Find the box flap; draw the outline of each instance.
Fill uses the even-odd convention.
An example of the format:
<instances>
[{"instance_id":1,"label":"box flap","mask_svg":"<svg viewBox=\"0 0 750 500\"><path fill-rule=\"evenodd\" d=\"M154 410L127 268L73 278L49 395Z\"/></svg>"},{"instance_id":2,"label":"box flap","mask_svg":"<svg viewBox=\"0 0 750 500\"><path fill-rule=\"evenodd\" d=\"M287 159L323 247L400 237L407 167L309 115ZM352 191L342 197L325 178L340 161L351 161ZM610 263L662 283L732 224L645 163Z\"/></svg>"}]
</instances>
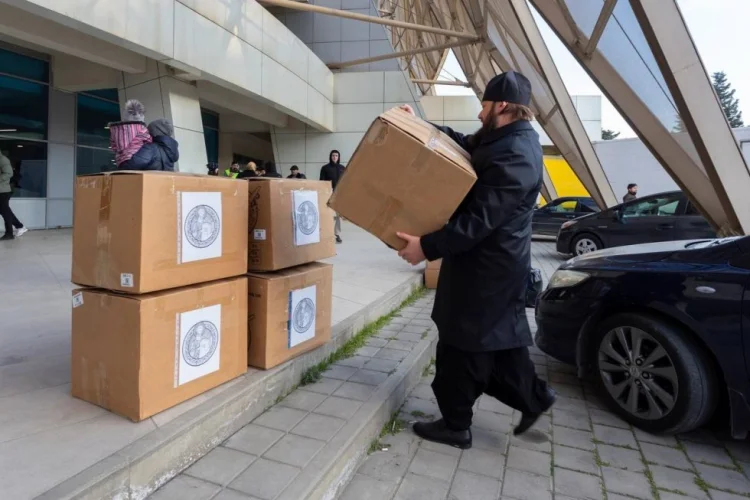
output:
<instances>
[{"instance_id":1,"label":"box flap","mask_svg":"<svg viewBox=\"0 0 750 500\"><path fill-rule=\"evenodd\" d=\"M315 269L323 268L333 266L330 264L318 262L309 263L290 268L281 270L268 272L251 272L247 274L249 277L260 278L266 280L278 280L287 278L291 276L302 275Z\"/></svg>"},{"instance_id":2,"label":"box flap","mask_svg":"<svg viewBox=\"0 0 750 500\"><path fill-rule=\"evenodd\" d=\"M162 171L148 171L126 170L117 170L113 171L79 175L76 177L93 177L102 176L129 175L152 176L172 176L195 177L208 177L207 175L194 173L184 172ZM220 179L229 181L242 180L244 179L235 179L227 177L212 176L213 179Z\"/></svg>"}]
</instances>

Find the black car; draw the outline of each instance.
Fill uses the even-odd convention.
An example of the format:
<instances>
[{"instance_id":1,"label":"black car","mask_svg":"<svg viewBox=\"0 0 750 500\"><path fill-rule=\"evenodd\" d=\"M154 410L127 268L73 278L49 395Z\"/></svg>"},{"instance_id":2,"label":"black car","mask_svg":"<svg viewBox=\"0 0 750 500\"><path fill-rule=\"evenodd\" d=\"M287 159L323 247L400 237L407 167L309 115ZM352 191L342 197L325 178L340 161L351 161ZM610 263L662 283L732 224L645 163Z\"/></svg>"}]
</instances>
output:
<instances>
[{"instance_id":1,"label":"black car","mask_svg":"<svg viewBox=\"0 0 750 500\"><path fill-rule=\"evenodd\" d=\"M582 216L594 213L599 212L599 208L592 198L584 197L565 197L555 199L546 205L535 210L533 214L532 225L532 232L536 235L557 235L562 224L566 222Z\"/></svg>"},{"instance_id":2,"label":"black car","mask_svg":"<svg viewBox=\"0 0 750 500\"><path fill-rule=\"evenodd\" d=\"M579 377L593 376L604 397L616 412L633 425L650 432L671 433L685 432L706 423L719 405L729 408L732 437L744 439L750 428L750 269L750 237L722 239L665 242L609 249L572 259L560 266L539 298L536 309L536 344L542 351L563 362L577 365Z\"/></svg>"},{"instance_id":3,"label":"black car","mask_svg":"<svg viewBox=\"0 0 750 500\"><path fill-rule=\"evenodd\" d=\"M605 248L644 243L703 238L714 238L717 234L681 191L675 191L651 195L618 205L603 211L563 223L557 237L557 252L564 254L581 255Z\"/></svg>"}]
</instances>

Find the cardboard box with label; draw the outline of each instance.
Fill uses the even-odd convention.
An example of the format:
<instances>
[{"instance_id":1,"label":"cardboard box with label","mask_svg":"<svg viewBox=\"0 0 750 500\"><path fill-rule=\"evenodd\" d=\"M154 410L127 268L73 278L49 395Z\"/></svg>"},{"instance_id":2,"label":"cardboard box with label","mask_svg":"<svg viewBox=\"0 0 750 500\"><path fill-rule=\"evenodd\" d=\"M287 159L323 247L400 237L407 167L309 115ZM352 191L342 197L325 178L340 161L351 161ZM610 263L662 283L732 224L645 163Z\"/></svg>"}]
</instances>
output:
<instances>
[{"instance_id":1,"label":"cardboard box with label","mask_svg":"<svg viewBox=\"0 0 750 500\"><path fill-rule=\"evenodd\" d=\"M425 287L428 289L436 289L437 287L442 259L438 259L438 260L427 263L425 270Z\"/></svg>"},{"instance_id":2,"label":"cardboard box with label","mask_svg":"<svg viewBox=\"0 0 750 500\"><path fill-rule=\"evenodd\" d=\"M73 292L72 327L72 392L74 396L136 421L142 420L246 373L247 365L247 277L242 277L136 296L113 293L102 289L78 289Z\"/></svg>"},{"instance_id":3,"label":"cardboard box with label","mask_svg":"<svg viewBox=\"0 0 750 500\"><path fill-rule=\"evenodd\" d=\"M400 249L406 245L395 233L400 232L421 236L436 231L446 224L475 182L476 176L467 153L446 135L430 124L401 110L392 109L379 116L370 127L353 155L339 184L329 203L333 209L348 220L371 233L393 248Z\"/></svg>"},{"instance_id":4,"label":"cardboard box with label","mask_svg":"<svg viewBox=\"0 0 750 500\"><path fill-rule=\"evenodd\" d=\"M336 252L335 246L333 212L327 205L332 192L331 184L327 182L309 180L287 179L251 179L249 183L249 214L248 271L274 271L335 256Z\"/></svg>"},{"instance_id":5,"label":"cardboard box with label","mask_svg":"<svg viewBox=\"0 0 750 500\"><path fill-rule=\"evenodd\" d=\"M247 266L247 241L248 195L247 182L220 177L163 172L120 171L76 178L74 213L72 281L77 284L137 294L185 286L245 274Z\"/></svg>"},{"instance_id":6,"label":"cardboard box with label","mask_svg":"<svg viewBox=\"0 0 750 500\"><path fill-rule=\"evenodd\" d=\"M332 288L333 274L331 264L312 263L281 271L259 274L252 273L248 275L249 310L248 325L249 344L248 349L248 364L256 368L269 369L328 342L331 337Z\"/></svg>"}]
</instances>

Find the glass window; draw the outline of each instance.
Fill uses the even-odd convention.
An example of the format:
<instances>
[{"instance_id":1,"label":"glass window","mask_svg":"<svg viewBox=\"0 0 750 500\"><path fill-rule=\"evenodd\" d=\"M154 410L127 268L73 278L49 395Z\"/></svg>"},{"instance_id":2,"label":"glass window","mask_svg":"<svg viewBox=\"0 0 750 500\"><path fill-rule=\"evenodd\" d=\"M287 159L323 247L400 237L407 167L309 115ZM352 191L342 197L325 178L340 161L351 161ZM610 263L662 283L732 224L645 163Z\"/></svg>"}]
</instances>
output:
<instances>
[{"instance_id":1,"label":"glass window","mask_svg":"<svg viewBox=\"0 0 750 500\"><path fill-rule=\"evenodd\" d=\"M0 72L46 83L49 83L49 66L48 62L6 50L0 48Z\"/></svg>"},{"instance_id":2,"label":"glass window","mask_svg":"<svg viewBox=\"0 0 750 500\"><path fill-rule=\"evenodd\" d=\"M651 198L625 206L623 210L623 217L663 216L671 216L675 215L680 201L680 195L667 195L658 197Z\"/></svg>"},{"instance_id":3,"label":"glass window","mask_svg":"<svg viewBox=\"0 0 750 500\"><path fill-rule=\"evenodd\" d=\"M567 200L559 203L555 205L550 206L550 211L556 213L572 213L576 211L577 201L573 200Z\"/></svg>"},{"instance_id":4,"label":"glass window","mask_svg":"<svg viewBox=\"0 0 750 500\"><path fill-rule=\"evenodd\" d=\"M85 94L97 97L118 103L119 99L118 91L115 87L111 89L88 90L83 93Z\"/></svg>"},{"instance_id":5,"label":"glass window","mask_svg":"<svg viewBox=\"0 0 750 500\"><path fill-rule=\"evenodd\" d=\"M11 185L13 192L13 197L22 198L46 198L47 176L47 143L22 140L13 138L0 137L0 151L9 158L13 169L13 175L11 179Z\"/></svg>"},{"instance_id":6,"label":"glass window","mask_svg":"<svg viewBox=\"0 0 750 500\"><path fill-rule=\"evenodd\" d=\"M202 121L204 128L210 128L218 130L219 128L219 118L218 114L217 114L205 109L201 109Z\"/></svg>"},{"instance_id":7,"label":"glass window","mask_svg":"<svg viewBox=\"0 0 750 500\"><path fill-rule=\"evenodd\" d=\"M591 200L580 200L578 207L578 212L585 213L592 213L599 212L598 206Z\"/></svg>"},{"instance_id":8,"label":"glass window","mask_svg":"<svg viewBox=\"0 0 750 500\"><path fill-rule=\"evenodd\" d=\"M219 148L219 134L217 130L210 129L208 128L204 128L204 138L206 150L207 158L208 162L218 162Z\"/></svg>"},{"instance_id":9,"label":"glass window","mask_svg":"<svg viewBox=\"0 0 750 500\"><path fill-rule=\"evenodd\" d=\"M19 139L23 138L43 140L47 139L48 105L49 90L48 86L20 79L0 75L0 135L8 135Z\"/></svg>"},{"instance_id":10,"label":"glass window","mask_svg":"<svg viewBox=\"0 0 750 500\"><path fill-rule=\"evenodd\" d=\"M687 203L686 210L686 215L702 215L698 210L693 203L688 201Z\"/></svg>"},{"instance_id":11,"label":"glass window","mask_svg":"<svg viewBox=\"0 0 750 500\"><path fill-rule=\"evenodd\" d=\"M103 100L85 95L79 94L77 97L77 144L105 148L109 148L109 139L110 135L107 127L108 123L120 120L120 112L118 103Z\"/></svg>"},{"instance_id":12,"label":"glass window","mask_svg":"<svg viewBox=\"0 0 750 500\"><path fill-rule=\"evenodd\" d=\"M92 174L115 170L116 166L114 160L114 154L111 150L82 147L76 147L76 175Z\"/></svg>"}]
</instances>

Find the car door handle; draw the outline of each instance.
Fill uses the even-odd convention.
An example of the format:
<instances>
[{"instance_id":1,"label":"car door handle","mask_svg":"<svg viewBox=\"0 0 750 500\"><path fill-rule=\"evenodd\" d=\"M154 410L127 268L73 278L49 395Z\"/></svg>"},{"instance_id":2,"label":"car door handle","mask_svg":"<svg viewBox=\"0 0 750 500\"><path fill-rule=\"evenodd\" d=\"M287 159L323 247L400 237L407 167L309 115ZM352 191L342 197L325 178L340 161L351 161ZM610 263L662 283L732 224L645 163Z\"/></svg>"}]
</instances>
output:
<instances>
[{"instance_id":1,"label":"car door handle","mask_svg":"<svg viewBox=\"0 0 750 500\"><path fill-rule=\"evenodd\" d=\"M658 225L657 226L657 230L664 230L673 229L675 225L671 224L660 224Z\"/></svg>"}]
</instances>

